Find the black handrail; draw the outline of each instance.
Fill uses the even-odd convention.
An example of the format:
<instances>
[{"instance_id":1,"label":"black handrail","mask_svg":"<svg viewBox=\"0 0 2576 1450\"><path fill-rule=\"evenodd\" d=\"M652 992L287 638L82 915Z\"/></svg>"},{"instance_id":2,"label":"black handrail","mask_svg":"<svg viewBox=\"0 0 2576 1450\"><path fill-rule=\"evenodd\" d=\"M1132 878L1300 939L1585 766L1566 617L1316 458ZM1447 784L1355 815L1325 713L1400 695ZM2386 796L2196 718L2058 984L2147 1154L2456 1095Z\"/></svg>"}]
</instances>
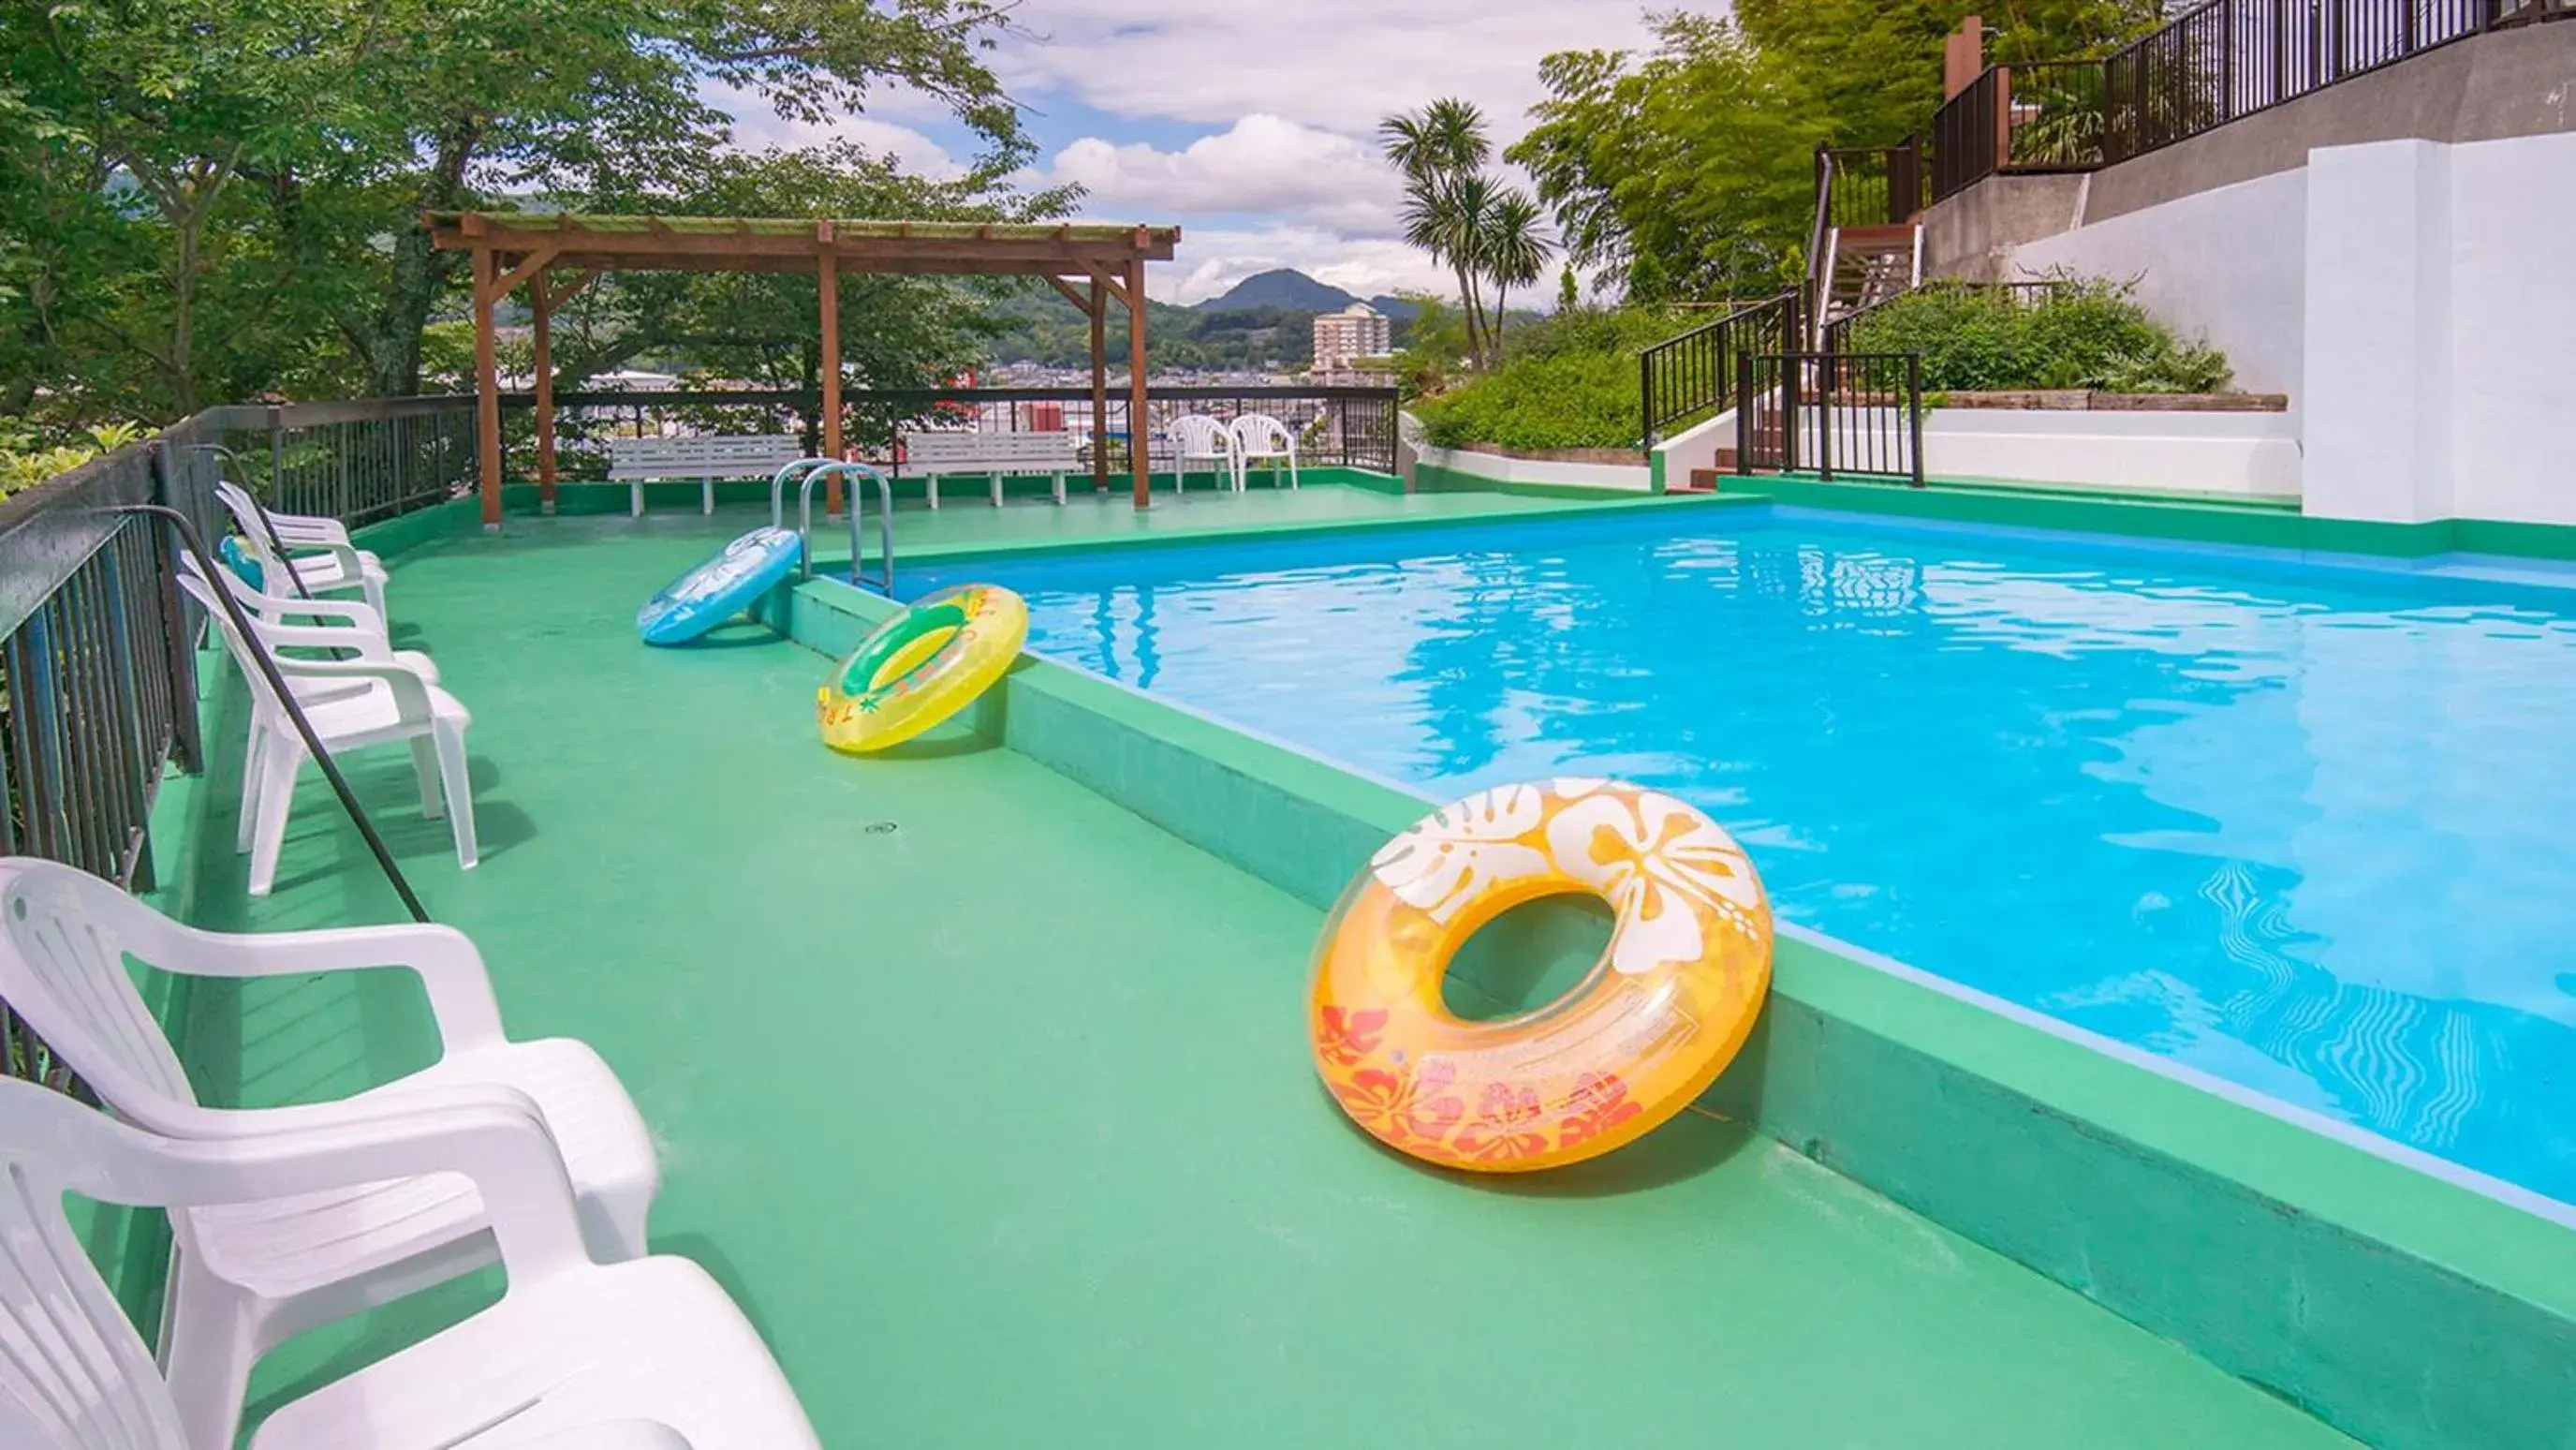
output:
<instances>
[{"instance_id":1,"label":"black handrail","mask_svg":"<svg viewBox=\"0 0 2576 1450\"><path fill-rule=\"evenodd\" d=\"M1902 479L1913 487L1925 486L1921 354L1787 351L1771 354L1743 354L1738 360L1736 471L1814 472L1822 479L1852 476Z\"/></svg>"},{"instance_id":2,"label":"black handrail","mask_svg":"<svg viewBox=\"0 0 2576 1450\"><path fill-rule=\"evenodd\" d=\"M1650 450L1676 422L1723 413L1733 395L1736 378L1735 358L1747 352L1778 351L1797 341L1801 301L1793 289L1651 346L1640 353L1641 445Z\"/></svg>"},{"instance_id":3,"label":"black handrail","mask_svg":"<svg viewBox=\"0 0 2576 1450\"><path fill-rule=\"evenodd\" d=\"M2576 15L2576 0L2206 0L2102 59L1991 67L1940 107L1934 118L1934 199L1945 199L1988 175L2089 170L2135 158L2378 69L2490 31Z\"/></svg>"},{"instance_id":4,"label":"black handrail","mask_svg":"<svg viewBox=\"0 0 2576 1450\"><path fill-rule=\"evenodd\" d=\"M223 610L275 698L414 921L425 925L432 920L318 735L277 665L261 642L239 601L219 581L217 571L228 567L208 549L193 523L181 512L161 503L113 505L109 512L162 518L174 526L210 586L208 591Z\"/></svg>"}]
</instances>

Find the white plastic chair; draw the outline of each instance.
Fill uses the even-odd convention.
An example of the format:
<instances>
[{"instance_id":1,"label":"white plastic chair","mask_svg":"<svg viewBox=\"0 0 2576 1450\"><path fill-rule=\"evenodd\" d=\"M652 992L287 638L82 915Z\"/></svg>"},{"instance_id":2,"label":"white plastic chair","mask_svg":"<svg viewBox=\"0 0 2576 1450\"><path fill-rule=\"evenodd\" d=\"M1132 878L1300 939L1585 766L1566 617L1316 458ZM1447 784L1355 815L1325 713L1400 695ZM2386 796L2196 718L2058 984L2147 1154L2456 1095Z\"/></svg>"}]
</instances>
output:
<instances>
[{"instance_id":1,"label":"white plastic chair","mask_svg":"<svg viewBox=\"0 0 2576 1450\"><path fill-rule=\"evenodd\" d=\"M262 509L248 491L229 481L219 481L215 486L219 496L236 517L264 512L269 525L274 527L280 541L291 548L301 546L323 548L351 545L348 529L340 520L326 516L291 514ZM375 557L363 551L357 551L364 557Z\"/></svg>"},{"instance_id":2,"label":"white plastic chair","mask_svg":"<svg viewBox=\"0 0 2576 1450\"><path fill-rule=\"evenodd\" d=\"M258 666L255 650L272 658L325 750L335 756L381 744L410 742L423 811L431 820L446 816L461 869L472 869L479 861L465 735L472 718L460 701L398 660L321 660L279 655L269 642L289 645L327 643L321 632L252 623L260 639L243 639L205 581L192 570L179 574L179 584L208 611L246 680L253 701L249 751L237 828L237 848L252 854L248 893L257 898L271 893L296 784L309 751Z\"/></svg>"},{"instance_id":3,"label":"white plastic chair","mask_svg":"<svg viewBox=\"0 0 2576 1450\"><path fill-rule=\"evenodd\" d=\"M250 1439L253 1450L439 1450L463 1444L721 1450L809 1450L819 1444L785 1377L737 1306L696 1263L666 1256L600 1266L587 1258L570 1188L543 1119L524 1104L441 1096L394 1101L337 1122L212 1142L174 1139L115 1121L45 1087L0 1080L0 1315L0 1445L25 1450L231 1450L233 1429L214 1439L184 1421L177 1399L66 1220L65 1193L114 1204L172 1207L174 1221L235 1201L330 1199L387 1179L465 1174L486 1206L508 1283L501 1302L455 1326L277 1409Z\"/></svg>"},{"instance_id":4,"label":"white plastic chair","mask_svg":"<svg viewBox=\"0 0 2576 1450\"><path fill-rule=\"evenodd\" d=\"M264 631L268 629L289 632L295 637L271 641L290 647L353 651L358 659L399 662L432 685L441 679L433 659L423 651L392 649L385 619L371 607L358 601L275 596L255 587L228 568L218 567L213 575ZM203 581L206 577L193 556L182 552L179 566L188 575Z\"/></svg>"},{"instance_id":5,"label":"white plastic chair","mask_svg":"<svg viewBox=\"0 0 2576 1450\"><path fill-rule=\"evenodd\" d=\"M281 530L281 538L289 550L308 549L315 551L303 557L282 558L270 541L259 510L239 488L218 488L218 498L234 520L250 556L261 565L263 591L279 595L293 595L295 584L281 575L291 572L308 593L318 596L357 591L379 616L386 616L385 587L388 576L378 556L355 548L344 539L335 543L314 539L301 543Z\"/></svg>"},{"instance_id":6,"label":"white plastic chair","mask_svg":"<svg viewBox=\"0 0 2576 1450\"><path fill-rule=\"evenodd\" d=\"M1205 415L1187 414L1175 419L1169 429L1176 446L1174 467L1176 491L1182 491L1182 483L1193 462L1205 463L1210 471L1219 474L1225 484L1239 490L1242 486L1236 436L1225 424Z\"/></svg>"},{"instance_id":7,"label":"white plastic chair","mask_svg":"<svg viewBox=\"0 0 2576 1450\"><path fill-rule=\"evenodd\" d=\"M589 1046L567 1039L509 1042L482 961L469 939L443 926L393 926L255 936L210 934L172 922L106 882L58 862L0 858L0 995L118 1117L165 1137L209 1143L246 1142L287 1129L344 1129L416 1100L479 1104L533 1118L577 1199L581 1241L604 1263L641 1258L659 1173L648 1129L614 1073ZM172 1215L178 1253L165 1337L167 1377L193 1444L229 1447L252 1362L284 1339L488 1264L495 1254L492 1205L464 1178L414 1168L379 1174L315 1194L280 1188L211 1201ZM127 956L169 973L239 979L403 966L421 979L442 1044L436 1064L338 1102L258 1110L211 1109L200 1105L179 1061L133 983Z\"/></svg>"},{"instance_id":8,"label":"white plastic chair","mask_svg":"<svg viewBox=\"0 0 2576 1450\"><path fill-rule=\"evenodd\" d=\"M1243 489L1251 465L1257 460L1270 460L1273 483L1275 488L1277 460L1284 458L1288 466L1289 485L1292 490L1298 488L1298 462L1296 434L1276 418L1259 414L1245 414L1234 421L1231 429L1235 446L1237 489Z\"/></svg>"}]
</instances>

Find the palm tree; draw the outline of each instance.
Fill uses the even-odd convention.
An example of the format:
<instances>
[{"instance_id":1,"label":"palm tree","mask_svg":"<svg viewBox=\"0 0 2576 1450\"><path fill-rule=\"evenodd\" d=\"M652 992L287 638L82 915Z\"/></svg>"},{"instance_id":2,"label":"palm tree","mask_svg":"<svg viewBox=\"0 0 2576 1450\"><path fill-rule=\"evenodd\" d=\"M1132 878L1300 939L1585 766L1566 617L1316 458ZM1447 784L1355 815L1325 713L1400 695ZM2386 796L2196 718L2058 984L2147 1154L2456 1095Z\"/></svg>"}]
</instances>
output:
<instances>
[{"instance_id":1,"label":"palm tree","mask_svg":"<svg viewBox=\"0 0 2576 1450\"><path fill-rule=\"evenodd\" d=\"M1406 177L1406 197L1402 214L1408 242L1451 266L1457 279L1474 355L1484 355L1485 320L1476 280L1482 271L1477 262L1477 243L1496 190L1479 172L1492 152L1481 112L1472 102L1444 97L1415 112L1398 113L1384 118L1379 129L1387 157Z\"/></svg>"},{"instance_id":2,"label":"palm tree","mask_svg":"<svg viewBox=\"0 0 2576 1450\"><path fill-rule=\"evenodd\" d=\"M1478 269L1495 285L1491 332L1492 360L1500 362L1506 298L1511 287L1535 284L1556 248L1540 229L1541 208L1535 200L1517 187L1500 187L1484 210L1474 235L1473 249Z\"/></svg>"}]
</instances>

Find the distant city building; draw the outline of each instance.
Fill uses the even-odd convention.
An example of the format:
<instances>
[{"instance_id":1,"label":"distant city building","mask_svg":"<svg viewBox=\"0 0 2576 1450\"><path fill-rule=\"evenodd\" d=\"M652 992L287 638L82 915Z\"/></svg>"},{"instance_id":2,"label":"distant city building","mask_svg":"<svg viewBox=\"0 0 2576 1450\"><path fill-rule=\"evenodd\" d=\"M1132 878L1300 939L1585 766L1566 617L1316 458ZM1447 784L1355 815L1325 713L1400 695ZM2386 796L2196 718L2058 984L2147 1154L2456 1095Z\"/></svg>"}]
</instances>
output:
<instances>
[{"instance_id":1,"label":"distant city building","mask_svg":"<svg viewBox=\"0 0 2576 1450\"><path fill-rule=\"evenodd\" d=\"M1389 319L1364 302L1356 302L1341 311L1316 316L1313 321L1313 371L1318 374L1348 373L1355 359L1382 356L1391 351L1391 325Z\"/></svg>"}]
</instances>

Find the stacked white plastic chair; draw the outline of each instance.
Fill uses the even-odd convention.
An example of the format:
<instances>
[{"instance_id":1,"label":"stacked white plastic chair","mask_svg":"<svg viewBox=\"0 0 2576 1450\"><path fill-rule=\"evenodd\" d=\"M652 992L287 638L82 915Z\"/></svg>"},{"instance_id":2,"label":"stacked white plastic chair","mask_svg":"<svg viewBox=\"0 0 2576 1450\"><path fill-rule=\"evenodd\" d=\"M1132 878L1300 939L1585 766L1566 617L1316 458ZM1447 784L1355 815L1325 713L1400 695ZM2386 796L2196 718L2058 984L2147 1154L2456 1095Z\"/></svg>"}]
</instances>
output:
<instances>
[{"instance_id":1,"label":"stacked white plastic chair","mask_svg":"<svg viewBox=\"0 0 2576 1450\"><path fill-rule=\"evenodd\" d=\"M375 554L354 547L343 523L326 517L271 513L261 508L246 491L230 483L218 483L217 496L241 532L245 548L262 569L264 591L281 596L296 594L295 581L300 581L304 592L318 597L357 591L379 616L386 616L385 588L387 573ZM287 553L281 557L276 546L282 542Z\"/></svg>"},{"instance_id":2,"label":"stacked white plastic chair","mask_svg":"<svg viewBox=\"0 0 2576 1450\"><path fill-rule=\"evenodd\" d=\"M1203 464L1207 470L1218 474L1225 484L1238 490L1242 487L1239 454L1235 435L1226 424L1205 415L1189 414L1174 419L1170 431L1175 444L1174 468L1176 491L1180 489L1193 463Z\"/></svg>"},{"instance_id":3,"label":"stacked white plastic chair","mask_svg":"<svg viewBox=\"0 0 2576 1450\"><path fill-rule=\"evenodd\" d=\"M635 1417L668 1422L698 1447L812 1444L791 1394L721 1291L685 1261L646 1258L646 1219L660 1176L644 1120L605 1061L578 1041L508 1041L480 955L463 935L441 926L396 926L258 936L215 935L172 923L106 882L56 862L0 858L0 995L130 1129L61 1121L30 1142L18 1097L0 1098L0 1158L51 1142L73 1156L46 1165L92 1198L168 1205L179 1248L160 1375L123 1393L165 1403L184 1438L115 1441L203 1450L231 1447L252 1362L283 1339L503 1259L510 1289L500 1308L279 1412L257 1445L446 1445L486 1415L531 1402L528 1430ZM187 976L244 978L397 967L420 977L442 1040L434 1066L337 1102L252 1111L203 1108L127 971L126 957ZM202 1177L118 1177L118 1154L200 1166ZM21 1316L30 1309L0 1254L0 1303ZM631 1427L597 1444L662 1445L649 1427ZM0 1445L90 1445L92 1440L0 1435ZM0 1430L9 1426L9 1357L0 1352Z\"/></svg>"},{"instance_id":4,"label":"stacked white plastic chair","mask_svg":"<svg viewBox=\"0 0 2576 1450\"><path fill-rule=\"evenodd\" d=\"M804 1450L819 1443L777 1364L727 1294L693 1262L663 1256L599 1265L587 1254L562 1164L537 1115L499 1102L406 1102L369 1116L228 1141L181 1141L123 1124L40 1085L3 1080L0 1084L0 1315L0 1444L15 1450L230 1450L235 1431L214 1438L183 1420L179 1402L68 1224L64 1195L190 1213L194 1206L251 1200L319 1199L429 1170L468 1177L486 1208L509 1283L501 1302L449 1329L276 1409L251 1439L252 1450L437 1450L463 1444L596 1450Z\"/></svg>"},{"instance_id":5,"label":"stacked white plastic chair","mask_svg":"<svg viewBox=\"0 0 2576 1450\"><path fill-rule=\"evenodd\" d=\"M252 698L250 757L246 763L236 847L252 854L248 891L257 897L272 891L296 784L310 751L258 664L255 652L269 654L323 748L334 756L382 744L410 743L424 815L447 818L460 867L470 869L479 861L465 735L472 718L463 705L414 665L392 657L317 660L284 653L287 648L334 645L345 631L312 629L251 619L252 635L245 638L218 602L215 586L191 568L180 573L179 584L206 609L244 676Z\"/></svg>"},{"instance_id":6,"label":"stacked white plastic chair","mask_svg":"<svg viewBox=\"0 0 2576 1450\"><path fill-rule=\"evenodd\" d=\"M1282 459L1286 462L1289 488L1298 488L1298 459L1296 434L1278 419L1263 414L1245 414L1235 420L1230 429L1234 447L1237 490L1243 489L1250 469L1256 462L1267 460L1272 468L1275 486L1277 464Z\"/></svg>"}]
</instances>

